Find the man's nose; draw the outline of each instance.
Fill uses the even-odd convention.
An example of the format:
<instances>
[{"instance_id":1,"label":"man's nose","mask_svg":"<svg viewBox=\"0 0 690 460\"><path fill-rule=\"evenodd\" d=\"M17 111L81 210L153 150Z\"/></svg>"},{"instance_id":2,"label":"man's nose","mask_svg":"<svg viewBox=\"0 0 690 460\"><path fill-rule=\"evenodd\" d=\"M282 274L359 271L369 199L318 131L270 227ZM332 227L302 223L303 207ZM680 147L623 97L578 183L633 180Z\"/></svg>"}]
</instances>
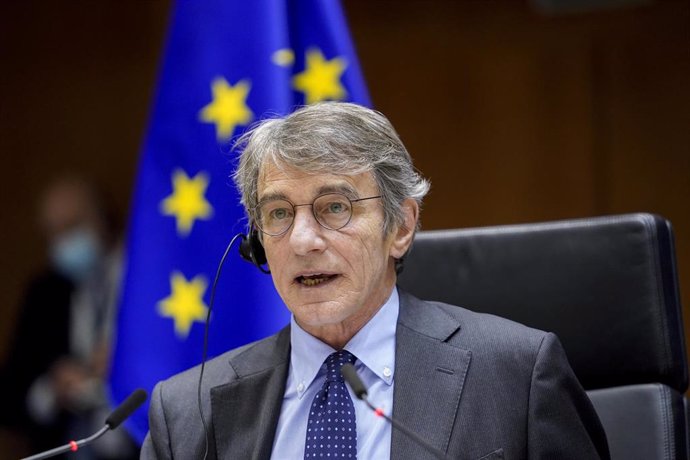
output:
<instances>
[{"instance_id":1,"label":"man's nose","mask_svg":"<svg viewBox=\"0 0 690 460\"><path fill-rule=\"evenodd\" d=\"M323 236L324 228L318 223L313 214L311 206L301 206L296 208L295 215L289 238L290 243L294 251L299 255L305 255L311 252L315 251L319 252L324 250L326 246Z\"/></svg>"}]
</instances>

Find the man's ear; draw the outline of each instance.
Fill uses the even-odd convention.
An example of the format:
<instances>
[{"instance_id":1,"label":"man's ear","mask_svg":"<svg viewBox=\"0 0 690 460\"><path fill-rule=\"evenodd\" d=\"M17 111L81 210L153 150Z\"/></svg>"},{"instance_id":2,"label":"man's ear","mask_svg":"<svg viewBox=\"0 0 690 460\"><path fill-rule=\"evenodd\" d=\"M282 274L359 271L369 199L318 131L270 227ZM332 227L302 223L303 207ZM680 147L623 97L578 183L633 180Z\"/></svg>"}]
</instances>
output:
<instances>
[{"instance_id":1,"label":"man's ear","mask_svg":"<svg viewBox=\"0 0 690 460\"><path fill-rule=\"evenodd\" d=\"M404 219L402 225L399 226L395 233L391 247L390 255L396 259L400 259L404 256L411 244L413 239L419 214L419 207L417 201L411 198L409 198L403 201L402 206L403 215Z\"/></svg>"}]
</instances>

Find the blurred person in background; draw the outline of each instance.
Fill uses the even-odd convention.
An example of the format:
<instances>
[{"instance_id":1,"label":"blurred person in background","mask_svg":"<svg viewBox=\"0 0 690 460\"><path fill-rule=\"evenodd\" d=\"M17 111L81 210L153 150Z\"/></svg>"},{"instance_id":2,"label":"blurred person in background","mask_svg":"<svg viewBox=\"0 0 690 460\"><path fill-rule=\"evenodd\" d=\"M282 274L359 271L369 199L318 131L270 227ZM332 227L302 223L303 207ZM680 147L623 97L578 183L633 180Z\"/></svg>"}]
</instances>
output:
<instances>
[{"instance_id":1,"label":"blurred person in background","mask_svg":"<svg viewBox=\"0 0 690 460\"><path fill-rule=\"evenodd\" d=\"M110 409L105 388L115 325L122 260L117 221L103 194L93 184L79 177L65 176L56 180L44 192L38 205L38 222L47 246L48 267L31 281L26 289L9 355L0 375L1 424L25 434L33 453L88 436L103 426ZM109 434L90 447L76 452L75 459L123 459L136 457L136 448L123 429Z\"/></svg>"}]
</instances>

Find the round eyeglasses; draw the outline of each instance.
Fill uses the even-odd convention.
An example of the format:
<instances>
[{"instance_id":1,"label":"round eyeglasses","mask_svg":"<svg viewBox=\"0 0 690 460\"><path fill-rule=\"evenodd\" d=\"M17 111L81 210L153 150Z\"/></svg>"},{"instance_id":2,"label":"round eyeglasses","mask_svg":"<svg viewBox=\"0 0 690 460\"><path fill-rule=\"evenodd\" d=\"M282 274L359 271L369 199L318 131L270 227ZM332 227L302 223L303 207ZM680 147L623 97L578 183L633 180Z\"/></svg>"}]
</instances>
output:
<instances>
[{"instance_id":1,"label":"round eyeglasses","mask_svg":"<svg viewBox=\"0 0 690 460\"><path fill-rule=\"evenodd\" d=\"M255 207L256 225L263 233L272 236L278 236L288 231L294 221L297 207L306 206L311 206L314 218L322 227L332 230L339 230L346 226L351 220L353 213L353 203L374 199L381 198L381 195L355 199L351 199L340 193L328 193L316 197L312 203L300 204L295 204L285 199L271 199L261 202Z\"/></svg>"}]
</instances>

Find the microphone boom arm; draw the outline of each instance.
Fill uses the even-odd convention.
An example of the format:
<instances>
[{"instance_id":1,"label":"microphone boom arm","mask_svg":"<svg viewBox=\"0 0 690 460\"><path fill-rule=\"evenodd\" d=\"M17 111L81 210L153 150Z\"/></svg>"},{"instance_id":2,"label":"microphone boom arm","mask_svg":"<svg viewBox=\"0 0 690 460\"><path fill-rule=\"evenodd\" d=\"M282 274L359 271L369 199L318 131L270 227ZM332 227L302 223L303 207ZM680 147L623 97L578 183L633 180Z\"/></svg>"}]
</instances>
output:
<instances>
[{"instance_id":1,"label":"microphone boom arm","mask_svg":"<svg viewBox=\"0 0 690 460\"><path fill-rule=\"evenodd\" d=\"M386 420L396 429L402 432L423 447L437 458L441 460L447 460L446 455L442 452L429 444L417 434L387 415L385 413L382 409L375 407L368 399L366 393L360 397L371 410L375 412L378 416L382 417Z\"/></svg>"},{"instance_id":2,"label":"microphone boom arm","mask_svg":"<svg viewBox=\"0 0 690 460\"><path fill-rule=\"evenodd\" d=\"M357 398L361 400L378 416L382 417L395 428L423 447L437 458L441 460L447 460L448 457L441 451L432 446L420 436L401 424L391 417L387 416L383 410L374 406L369 400L366 387L358 375L353 364L347 363L341 367L341 373L343 377L353 391Z\"/></svg>"},{"instance_id":3,"label":"microphone boom arm","mask_svg":"<svg viewBox=\"0 0 690 460\"><path fill-rule=\"evenodd\" d=\"M104 435L110 429L110 425L104 425L99 431L88 437L77 441L72 441L65 445L28 457L23 458L22 460L40 460L48 458L71 451L76 451L81 447L94 441Z\"/></svg>"},{"instance_id":4,"label":"microphone boom arm","mask_svg":"<svg viewBox=\"0 0 690 460\"><path fill-rule=\"evenodd\" d=\"M116 428L138 408L144 403L147 398L147 394L145 390L141 389L137 389L128 396L107 418L103 427L98 431L89 437L76 441L70 441L68 444L21 459L22 460L40 460L71 451L74 452L80 448L94 441L102 436L108 431Z\"/></svg>"}]
</instances>

